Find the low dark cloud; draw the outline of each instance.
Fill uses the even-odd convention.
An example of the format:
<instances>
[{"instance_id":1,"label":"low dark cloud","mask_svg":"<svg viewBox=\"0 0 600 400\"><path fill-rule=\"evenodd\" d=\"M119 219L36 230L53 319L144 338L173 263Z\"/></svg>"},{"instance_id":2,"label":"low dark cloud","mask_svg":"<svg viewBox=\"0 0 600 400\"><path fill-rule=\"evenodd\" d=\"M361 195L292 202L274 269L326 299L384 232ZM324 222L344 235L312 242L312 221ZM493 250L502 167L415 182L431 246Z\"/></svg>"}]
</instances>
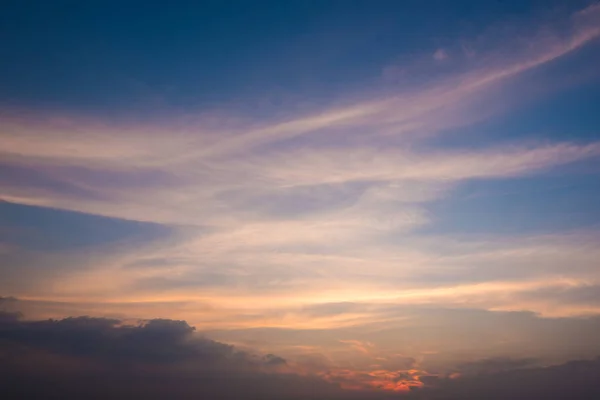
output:
<instances>
[{"instance_id":1,"label":"low dark cloud","mask_svg":"<svg viewBox=\"0 0 600 400\"><path fill-rule=\"evenodd\" d=\"M23 321L15 314L2 311L0 320L0 397L5 399L28 398L126 398L176 399L218 398L233 399L311 399L342 396L342 392L338 387L319 378L294 374L283 358L270 354L262 356L240 351L231 346L202 337L184 321L161 319L150 320L133 326L114 319L82 317L40 321Z\"/></svg>"},{"instance_id":2,"label":"low dark cloud","mask_svg":"<svg viewBox=\"0 0 600 400\"><path fill-rule=\"evenodd\" d=\"M455 378L439 378L423 377L426 384L430 384L429 388L419 389L417 393L411 394L411 398L417 399L440 400L473 400L477 399L500 400L523 400L562 399L592 400L600 398L600 358L593 360L579 360L556 366L529 368L519 368L501 372L489 373L483 373ZM516 364L523 364L524 360L516 360ZM504 359L503 364L508 367L509 362ZM488 360L481 364L489 364Z\"/></svg>"},{"instance_id":3,"label":"low dark cloud","mask_svg":"<svg viewBox=\"0 0 600 400\"><path fill-rule=\"evenodd\" d=\"M184 321L157 319L131 324L115 319L82 317L37 321L23 320L18 312L11 311L19 300L0 296L0 398L5 399L148 399L275 399L288 400L311 399L355 399L359 400L408 399L524 399L600 399L600 360L578 361L552 367L538 367L533 359L486 359L457 366L458 375L424 375L419 378L424 388L411 387L411 392L395 393L380 390L342 390L338 385L352 386L351 380L372 379L370 372L350 371L343 375L331 373L329 377L301 374L294 370L294 363L274 354L254 354L204 337ZM396 382L414 379L413 375L399 371L386 378ZM408 368L415 361L406 357Z\"/></svg>"},{"instance_id":4,"label":"low dark cloud","mask_svg":"<svg viewBox=\"0 0 600 400\"><path fill-rule=\"evenodd\" d=\"M459 373L467 375L474 375L496 373L501 372L534 366L537 360L533 358L523 358L519 359L505 358L489 358L487 359L464 363L458 366L457 371Z\"/></svg>"}]
</instances>

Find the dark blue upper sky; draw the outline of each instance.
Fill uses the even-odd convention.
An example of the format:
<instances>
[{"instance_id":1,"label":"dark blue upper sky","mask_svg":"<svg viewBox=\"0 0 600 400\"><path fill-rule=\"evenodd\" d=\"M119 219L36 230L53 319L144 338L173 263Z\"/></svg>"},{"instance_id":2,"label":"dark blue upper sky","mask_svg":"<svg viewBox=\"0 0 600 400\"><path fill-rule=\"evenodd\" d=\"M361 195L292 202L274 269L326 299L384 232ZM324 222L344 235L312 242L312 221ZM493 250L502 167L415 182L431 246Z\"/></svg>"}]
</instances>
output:
<instances>
[{"instance_id":1,"label":"dark blue upper sky","mask_svg":"<svg viewBox=\"0 0 600 400\"><path fill-rule=\"evenodd\" d=\"M4 1L0 21L1 58L6 61L0 64L0 104L11 107L35 107L43 109L78 110L87 113L122 113L124 109L142 112L163 107L183 108L216 107L233 99L247 103L311 96L325 101L343 92L355 91L374 81L380 75L382 67L427 48L434 49L465 37L472 37L487 28L509 20L525 20L532 15L565 12L581 8L587 1L510 1L506 0L480 1L351 1L130 1L121 2L109 1Z\"/></svg>"}]
</instances>

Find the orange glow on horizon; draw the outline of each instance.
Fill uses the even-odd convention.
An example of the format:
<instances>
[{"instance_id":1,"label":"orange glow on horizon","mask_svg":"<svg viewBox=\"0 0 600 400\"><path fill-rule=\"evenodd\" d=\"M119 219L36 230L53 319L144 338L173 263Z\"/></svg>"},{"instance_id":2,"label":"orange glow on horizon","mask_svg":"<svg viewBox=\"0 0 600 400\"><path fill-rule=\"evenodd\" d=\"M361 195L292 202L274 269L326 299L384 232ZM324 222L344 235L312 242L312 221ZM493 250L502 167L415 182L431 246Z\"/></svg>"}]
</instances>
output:
<instances>
[{"instance_id":1,"label":"orange glow on horizon","mask_svg":"<svg viewBox=\"0 0 600 400\"><path fill-rule=\"evenodd\" d=\"M422 387L425 385L418 379L426 372L413 369L409 370L398 370L394 371L384 370L377 370L367 371L343 369L333 369L319 375L323 378L330 382L339 384L341 388L348 390L379 390L399 392L406 392L416 387Z\"/></svg>"}]
</instances>

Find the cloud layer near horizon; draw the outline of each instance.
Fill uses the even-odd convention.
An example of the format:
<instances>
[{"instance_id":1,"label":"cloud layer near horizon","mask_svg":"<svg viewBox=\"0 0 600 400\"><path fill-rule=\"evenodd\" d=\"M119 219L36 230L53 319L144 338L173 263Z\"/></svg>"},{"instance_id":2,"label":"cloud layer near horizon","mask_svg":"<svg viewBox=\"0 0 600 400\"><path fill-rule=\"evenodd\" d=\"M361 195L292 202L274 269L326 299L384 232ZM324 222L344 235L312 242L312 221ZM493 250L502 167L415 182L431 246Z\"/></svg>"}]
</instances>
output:
<instances>
[{"instance_id":1,"label":"cloud layer near horizon","mask_svg":"<svg viewBox=\"0 0 600 400\"><path fill-rule=\"evenodd\" d=\"M332 369L318 370L308 364L288 364L283 358L270 354L263 356L240 351L230 346L198 336L185 321L159 320L142 321L134 324L109 319L84 317L39 321L21 321L16 313L0 312L0 391L9 398L37 397L42 398L127 398L131 397L187 399L202 396L217 396L223 399L317 399L325 397L334 399L389 399L393 397L372 391L377 388L390 389L399 393L392 398L475 399L482 395L494 397L523 399L546 395L590 398L600 392L596 379L600 366L598 361L579 361L553 367L536 367L533 359L485 359L458 366L454 373L430 374L415 367L415 361L406 357L394 366L404 364L404 370L386 370L364 371ZM368 352L360 342L348 341L351 345ZM1 298L0 303L15 303L16 299Z\"/></svg>"}]
</instances>

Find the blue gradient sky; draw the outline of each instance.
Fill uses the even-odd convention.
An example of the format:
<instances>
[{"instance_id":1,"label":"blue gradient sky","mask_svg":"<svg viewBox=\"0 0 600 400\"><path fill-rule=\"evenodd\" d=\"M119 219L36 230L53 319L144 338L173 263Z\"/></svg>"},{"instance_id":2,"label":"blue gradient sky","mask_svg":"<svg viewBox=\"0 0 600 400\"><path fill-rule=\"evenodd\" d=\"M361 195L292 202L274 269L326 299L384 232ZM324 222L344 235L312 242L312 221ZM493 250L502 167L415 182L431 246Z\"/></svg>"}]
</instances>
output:
<instances>
[{"instance_id":1,"label":"blue gradient sky","mask_svg":"<svg viewBox=\"0 0 600 400\"><path fill-rule=\"evenodd\" d=\"M600 51L600 6L594 1L284 1L123 2L8 2L0 15L0 220L0 294L18 297L28 318L86 315L121 318L183 318L214 339L285 356L299 368L354 377L358 385L376 386L384 371L404 371L409 374L452 372L459 364L483 358L525 356L546 363L599 355L600 341L594 334L600 309Z\"/></svg>"}]
</instances>

